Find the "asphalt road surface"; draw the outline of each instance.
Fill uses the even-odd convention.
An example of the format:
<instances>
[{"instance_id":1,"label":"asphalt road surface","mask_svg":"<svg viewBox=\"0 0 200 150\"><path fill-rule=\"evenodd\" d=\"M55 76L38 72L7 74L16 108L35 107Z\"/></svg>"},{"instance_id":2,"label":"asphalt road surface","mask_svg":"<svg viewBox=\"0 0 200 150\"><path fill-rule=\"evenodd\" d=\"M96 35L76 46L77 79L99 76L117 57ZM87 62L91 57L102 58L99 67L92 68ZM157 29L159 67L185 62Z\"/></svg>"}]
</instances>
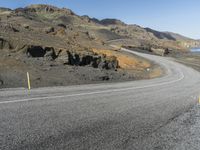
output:
<instances>
[{"instance_id":1,"label":"asphalt road surface","mask_svg":"<svg viewBox=\"0 0 200 150\"><path fill-rule=\"evenodd\" d=\"M155 139L159 139L159 131L174 119L197 102L200 89L200 74L196 71L173 61L168 58L144 54L136 53L136 54L155 61L161 65L166 69L166 75L162 77L150 80L144 80L131 82L100 84L82 85L78 86L60 87L40 88L29 91L22 89L5 89L0 91L0 150L54 150L99 150L149 149L150 146L153 149L165 149L165 146L154 147L154 139L149 140L150 135L157 133Z\"/></svg>"}]
</instances>

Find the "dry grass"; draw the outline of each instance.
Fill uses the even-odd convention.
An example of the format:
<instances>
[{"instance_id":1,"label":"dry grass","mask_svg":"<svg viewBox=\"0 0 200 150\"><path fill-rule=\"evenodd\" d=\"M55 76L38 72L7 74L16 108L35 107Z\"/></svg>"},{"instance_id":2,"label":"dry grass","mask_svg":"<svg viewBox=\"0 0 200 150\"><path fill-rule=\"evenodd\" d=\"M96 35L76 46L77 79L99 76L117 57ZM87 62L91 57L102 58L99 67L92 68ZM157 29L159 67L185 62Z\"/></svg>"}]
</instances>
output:
<instances>
[{"instance_id":1,"label":"dry grass","mask_svg":"<svg viewBox=\"0 0 200 150\"><path fill-rule=\"evenodd\" d=\"M137 56L125 54L118 51L110 50L94 49L93 48L93 52L97 53L98 54L103 54L109 57L113 56L116 57L119 63L120 68L125 69L129 69L127 70L131 69L142 70L146 68L149 68L151 65L151 63L144 59Z\"/></svg>"},{"instance_id":2,"label":"dry grass","mask_svg":"<svg viewBox=\"0 0 200 150\"><path fill-rule=\"evenodd\" d=\"M151 78L155 78L161 76L163 73L161 69L162 68L155 68L150 72L149 76L150 80Z\"/></svg>"}]
</instances>

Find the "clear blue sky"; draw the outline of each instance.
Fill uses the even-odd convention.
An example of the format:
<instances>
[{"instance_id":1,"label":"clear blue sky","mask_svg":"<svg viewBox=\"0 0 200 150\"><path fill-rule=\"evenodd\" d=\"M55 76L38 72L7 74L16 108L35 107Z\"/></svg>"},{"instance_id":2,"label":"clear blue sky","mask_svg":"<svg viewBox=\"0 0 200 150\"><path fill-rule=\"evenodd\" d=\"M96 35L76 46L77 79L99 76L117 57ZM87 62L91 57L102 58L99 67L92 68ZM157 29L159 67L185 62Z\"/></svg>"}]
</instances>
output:
<instances>
[{"instance_id":1,"label":"clear blue sky","mask_svg":"<svg viewBox=\"0 0 200 150\"><path fill-rule=\"evenodd\" d=\"M23 7L32 4L49 4L54 5L60 7L66 7L71 9L79 15L83 15L87 14L91 17L95 17L99 19L108 18L115 18L120 19L125 22L131 24L136 24L140 25L144 27L149 27L157 30L164 31L171 31L179 33L189 37L196 38L200 39L200 0L0 0L0 7L7 7L12 8Z\"/></svg>"}]
</instances>

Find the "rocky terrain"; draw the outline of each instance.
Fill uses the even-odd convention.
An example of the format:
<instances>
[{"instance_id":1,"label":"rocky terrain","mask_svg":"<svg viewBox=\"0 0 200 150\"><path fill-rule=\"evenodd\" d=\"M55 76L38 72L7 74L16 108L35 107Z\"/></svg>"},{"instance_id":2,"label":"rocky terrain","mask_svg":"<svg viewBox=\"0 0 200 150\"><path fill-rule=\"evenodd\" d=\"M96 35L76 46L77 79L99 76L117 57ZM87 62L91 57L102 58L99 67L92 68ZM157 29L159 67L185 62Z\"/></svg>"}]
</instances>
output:
<instances>
[{"instance_id":1,"label":"rocky terrain","mask_svg":"<svg viewBox=\"0 0 200 150\"><path fill-rule=\"evenodd\" d=\"M198 47L200 43L199 41L187 38L180 35L168 32L159 32L151 29L145 28L135 25L128 25L116 19L108 19L100 20L86 16L79 16L69 9L63 8L61 9L53 6L45 5L33 5L23 8L18 8L14 10L6 8L0 8L0 88L5 87L26 87L26 72L30 72L33 87L43 86L66 85L90 83L114 81L119 81L141 79L145 79L160 76L162 73L162 69L152 62L137 56L124 53L120 49L121 46L152 52L161 55L166 55L170 53L186 51L191 47ZM110 45L116 45L115 49Z\"/></svg>"}]
</instances>

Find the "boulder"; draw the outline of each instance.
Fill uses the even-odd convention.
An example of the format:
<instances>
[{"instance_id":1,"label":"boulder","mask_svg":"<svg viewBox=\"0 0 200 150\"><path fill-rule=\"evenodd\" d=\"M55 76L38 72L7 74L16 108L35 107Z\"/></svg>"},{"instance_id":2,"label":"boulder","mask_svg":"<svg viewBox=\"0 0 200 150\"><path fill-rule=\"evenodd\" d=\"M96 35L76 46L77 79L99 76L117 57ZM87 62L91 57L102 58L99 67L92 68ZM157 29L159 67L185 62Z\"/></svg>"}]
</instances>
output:
<instances>
[{"instance_id":1,"label":"boulder","mask_svg":"<svg viewBox=\"0 0 200 150\"><path fill-rule=\"evenodd\" d=\"M110 80L110 77L106 75L106 76L99 77L99 79L103 81L107 81Z\"/></svg>"},{"instance_id":2,"label":"boulder","mask_svg":"<svg viewBox=\"0 0 200 150\"><path fill-rule=\"evenodd\" d=\"M32 45L27 48L27 52L26 52L28 57L37 57L35 58L40 57L44 57L44 56L46 52L41 46L34 46Z\"/></svg>"},{"instance_id":3,"label":"boulder","mask_svg":"<svg viewBox=\"0 0 200 150\"><path fill-rule=\"evenodd\" d=\"M1 87L4 83L3 80L0 80L0 85Z\"/></svg>"},{"instance_id":4,"label":"boulder","mask_svg":"<svg viewBox=\"0 0 200 150\"><path fill-rule=\"evenodd\" d=\"M164 56L169 53L169 50L164 48L153 48L152 46L151 51L154 52L156 54L163 56Z\"/></svg>"},{"instance_id":5,"label":"boulder","mask_svg":"<svg viewBox=\"0 0 200 150\"><path fill-rule=\"evenodd\" d=\"M57 55L56 57L55 51L53 47L45 47L44 49L46 53L45 53L44 57L48 60L52 60L56 59Z\"/></svg>"},{"instance_id":6,"label":"boulder","mask_svg":"<svg viewBox=\"0 0 200 150\"><path fill-rule=\"evenodd\" d=\"M27 24L23 24L22 27L24 27L26 29L30 29L30 26Z\"/></svg>"},{"instance_id":7,"label":"boulder","mask_svg":"<svg viewBox=\"0 0 200 150\"><path fill-rule=\"evenodd\" d=\"M102 61L98 64L98 68L102 69L106 69L107 68L107 64L106 61Z\"/></svg>"},{"instance_id":8,"label":"boulder","mask_svg":"<svg viewBox=\"0 0 200 150\"><path fill-rule=\"evenodd\" d=\"M48 28L44 28L44 32L48 34L49 33L55 32L54 31L54 27L46 27Z\"/></svg>"}]
</instances>

